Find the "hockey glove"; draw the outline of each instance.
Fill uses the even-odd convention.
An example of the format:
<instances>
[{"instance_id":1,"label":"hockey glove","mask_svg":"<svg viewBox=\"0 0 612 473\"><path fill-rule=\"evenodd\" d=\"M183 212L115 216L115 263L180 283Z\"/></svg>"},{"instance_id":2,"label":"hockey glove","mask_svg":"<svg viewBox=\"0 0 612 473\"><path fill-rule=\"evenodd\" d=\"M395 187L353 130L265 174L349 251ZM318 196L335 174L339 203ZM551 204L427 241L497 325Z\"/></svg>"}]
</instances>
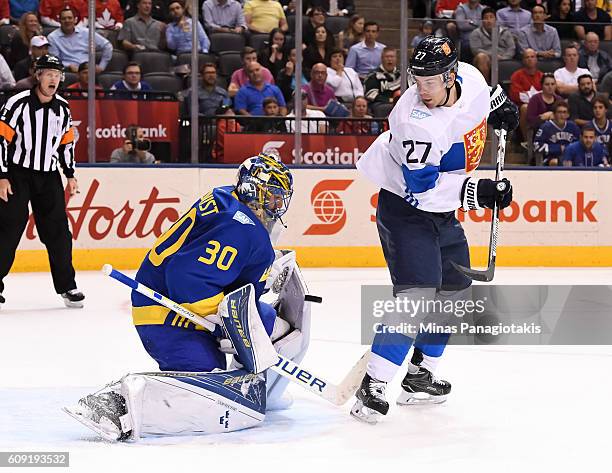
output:
<instances>
[{"instance_id":1,"label":"hockey glove","mask_svg":"<svg viewBox=\"0 0 612 473\"><path fill-rule=\"evenodd\" d=\"M519 112L517 106L511 101L508 98L500 85L498 85L490 90L490 112L488 118L488 124L498 130L503 128L509 131L515 130L519 124Z\"/></svg>"},{"instance_id":2,"label":"hockey glove","mask_svg":"<svg viewBox=\"0 0 612 473\"><path fill-rule=\"evenodd\" d=\"M496 181L489 179L481 179L470 177L464 181L461 193L462 208L465 210L479 210L483 208L493 208L495 201L497 201L499 208L503 209L511 204L512 200L513 190L510 181L505 178L500 181Z\"/></svg>"}]
</instances>

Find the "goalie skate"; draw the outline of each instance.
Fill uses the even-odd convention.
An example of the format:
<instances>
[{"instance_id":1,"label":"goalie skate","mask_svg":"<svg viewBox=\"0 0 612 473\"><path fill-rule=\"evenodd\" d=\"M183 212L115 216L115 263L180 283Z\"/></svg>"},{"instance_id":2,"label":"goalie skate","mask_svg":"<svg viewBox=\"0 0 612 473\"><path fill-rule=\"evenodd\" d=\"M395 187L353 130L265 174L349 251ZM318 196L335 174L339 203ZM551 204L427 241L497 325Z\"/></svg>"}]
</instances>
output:
<instances>
[{"instance_id":1,"label":"goalie skate","mask_svg":"<svg viewBox=\"0 0 612 473\"><path fill-rule=\"evenodd\" d=\"M416 373L412 373L408 372L402 382L402 391L396 402L399 405L412 405L435 404L440 404L446 401L447 397L451 390L451 384L444 380L440 380L434 377L427 369L420 367Z\"/></svg>"},{"instance_id":2,"label":"goalie skate","mask_svg":"<svg viewBox=\"0 0 612 473\"><path fill-rule=\"evenodd\" d=\"M128 439L131 432L131 427L123 399L119 394L113 392L100 395L90 395L80 400L76 406L61 408L67 414L93 431L108 441L114 442Z\"/></svg>"}]
</instances>

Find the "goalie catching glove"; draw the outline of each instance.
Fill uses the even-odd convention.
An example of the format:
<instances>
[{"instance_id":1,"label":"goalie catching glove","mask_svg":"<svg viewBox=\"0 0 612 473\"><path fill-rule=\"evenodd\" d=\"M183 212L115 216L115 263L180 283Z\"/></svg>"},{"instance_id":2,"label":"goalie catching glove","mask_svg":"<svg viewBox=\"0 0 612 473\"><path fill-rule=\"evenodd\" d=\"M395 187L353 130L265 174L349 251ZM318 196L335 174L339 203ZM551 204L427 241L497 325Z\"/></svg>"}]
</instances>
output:
<instances>
[{"instance_id":1,"label":"goalie catching glove","mask_svg":"<svg viewBox=\"0 0 612 473\"><path fill-rule=\"evenodd\" d=\"M498 85L490 90L490 112L488 118L488 124L497 130L502 129L502 128L508 131L514 131L519 125L519 112L517 106L511 101L508 98L500 85Z\"/></svg>"},{"instance_id":2,"label":"goalie catching glove","mask_svg":"<svg viewBox=\"0 0 612 473\"><path fill-rule=\"evenodd\" d=\"M481 179L470 177L464 183L461 192L462 209L467 210L479 210L483 208L488 208L492 209L496 200L500 209L506 208L512 201L513 193L512 186L509 180L505 178L499 181L485 178Z\"/></svg>"}]
</instances>

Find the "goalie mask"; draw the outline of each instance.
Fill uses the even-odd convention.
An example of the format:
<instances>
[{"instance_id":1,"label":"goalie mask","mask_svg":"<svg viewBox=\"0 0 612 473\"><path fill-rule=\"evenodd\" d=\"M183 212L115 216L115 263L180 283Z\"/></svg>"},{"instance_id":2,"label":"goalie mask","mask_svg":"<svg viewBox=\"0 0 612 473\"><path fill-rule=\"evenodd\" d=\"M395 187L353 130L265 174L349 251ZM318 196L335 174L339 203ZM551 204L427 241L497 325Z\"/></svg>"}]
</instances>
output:
<instances>
[{"instance_id":1,"label":"goalie mask","mask_svg":"<svg viewBox=\"0 0 612 473\"><path fill-rule=\"evenodd\" d=\"M270 231L276 221L280 220L288 209L293 191L293 180L290 170L279 160L267 153L261 153L257 156L249 158L239 166L236 189L239 199L253 211L265 227Z\"/></svg>"}]
</instances>

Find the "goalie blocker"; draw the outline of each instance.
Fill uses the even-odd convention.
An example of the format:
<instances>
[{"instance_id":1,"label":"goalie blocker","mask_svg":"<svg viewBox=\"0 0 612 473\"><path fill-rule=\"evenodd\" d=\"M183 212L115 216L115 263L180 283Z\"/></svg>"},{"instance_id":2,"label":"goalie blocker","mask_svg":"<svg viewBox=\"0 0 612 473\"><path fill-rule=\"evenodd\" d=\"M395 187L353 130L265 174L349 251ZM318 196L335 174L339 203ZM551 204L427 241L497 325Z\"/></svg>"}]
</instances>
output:
<instances>
[{"instance_id":1,"label":"goalie blocker","mask_svg":"<svg viewBox=\"0 0 612 473\"><path fill-rule=\"evenodd\" d=\"M240 365L240 369L204 373L198 372L150 372L129 374L94 394L82 398L75 407L64 408L65 412L107 440L135 440L148 435L172 435L229 432L253 427L264 421L266 410L286 407L291 403L282 398L289 381L270 370L263 372L279 360L278 354L299 364L307 351L310 332L310 305L305 303L306 285L296 264L294 253L283 253L274 265L280 270L272 275L270 291L263 297L275 307L278 316L271 341L268 337L258 314L251 285L247 285L225 296L219 307L219 316L236 352L234 364Z\"/></svg>"}]
</instances>

